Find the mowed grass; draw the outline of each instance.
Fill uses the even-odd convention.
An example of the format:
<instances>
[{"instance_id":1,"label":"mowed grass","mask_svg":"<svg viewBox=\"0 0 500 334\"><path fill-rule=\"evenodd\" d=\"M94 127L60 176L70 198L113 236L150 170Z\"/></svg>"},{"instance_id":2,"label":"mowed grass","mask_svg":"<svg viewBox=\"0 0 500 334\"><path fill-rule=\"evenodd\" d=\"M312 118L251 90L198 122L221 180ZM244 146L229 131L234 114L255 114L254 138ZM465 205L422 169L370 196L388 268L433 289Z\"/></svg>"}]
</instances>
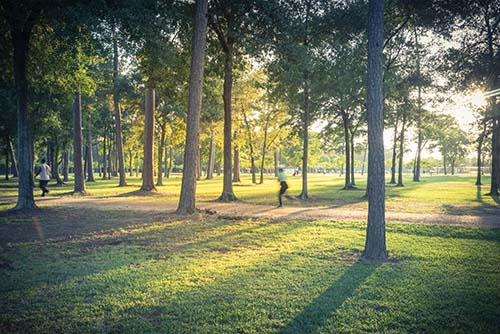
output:
<instances>
[{"instance_id":1,"label":"mowed grass","mask_svg":"<svg viewBox=\"0 0 500 334\"><path fill-rule=\"evenodd\" d=\"M178 217L154 217L150 220L142 219L133 211L110 212L102 208L91 212L74 212L70 216L68 209L55 209L40 217L4 215L2 223L18 228L44 225L48 221L60 224L61 230L71 229L72 224L90 224L89 228L48 240L32 242L1 243L0 259L0 333L259 333L500 333L500 230L388 224L387 235L390 261L383 263L366 263L358 261L364 245L365 223L323 221L224 220L208 216Z\"/></svg>"},{"instance_id":2,"label":"mowed grass","mask_svg":"<svg viewBox=\"0 0 500 334\"><path fill-rule=\"evenodd\" d=\"M475 176L471 175L439 176L423 176L421 182L413 182L410 175L405 175L405 187L386 186L386 207L388 211L422 213L470 214L485 213L497 213L500 202L499 198L484 195L488 192L489 179L486 175L483 179L484 187L475 187ZM287 202L288 206L321 206L365 210L367 206L367 200L364 196L366 187L366 176L356 175L356 188L352 190L342 190L344 183L343 176L327 174L309 174L308 181L308 189L310 200ZM240 201L256 204L274 205L277 201L278 184L272 175L266 175L265 179L263 184L252 184L250 175L243 175L240 183L233 183L234 192ZM128 187L118 187L118 178L87 183L88 197L104 198L118 197L124 200L137 201L144 198L144 194L138 192L142 182L140 178L127 176ZM150 200L176 202L179 198L181 182L181 175L175 174L168 179L164 178L164 185L157 188L159 192L147 198ZM214 201L219 197L222 191L222 175L211 180L201 179L197 184L197 201ZM13 207L15 203L1 200L4 198L17 196L16 180L7 181L0 180L0 210ZM57 188L52 181L50 188L50 196L72 196L73 185L71 181L65 185ZM302 189L302 176L288 176L288 182L291 188L287 191L291 195L298 195ZM35 189L35 197L39 196L41 190Z\"/></svg>"}]
</instances>

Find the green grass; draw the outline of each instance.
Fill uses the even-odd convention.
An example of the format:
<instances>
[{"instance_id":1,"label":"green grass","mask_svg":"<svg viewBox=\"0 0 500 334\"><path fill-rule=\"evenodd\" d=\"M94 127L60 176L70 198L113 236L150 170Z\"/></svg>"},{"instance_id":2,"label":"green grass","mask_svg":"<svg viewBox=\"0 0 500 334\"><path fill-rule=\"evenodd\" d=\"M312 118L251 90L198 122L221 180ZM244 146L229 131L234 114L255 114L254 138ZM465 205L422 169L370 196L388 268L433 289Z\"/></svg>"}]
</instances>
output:
<instances>
[{"instance_id":1,"label":"green grass","mask_svg":"<svg viewBox=\"0 0 500 334\"><path fill-rule=\"evenodd\" d=\"M474 229L416 225L388 225L387 234L390 262L373 264L357 261L364 245L365 224L352 222L313 221L227 220L201 216L180 220L174 217L154 217L148 221L131 211L111 212L103 208L91 213L78 213L68 216L68 209L55 209L38 218L5 214L3 224L10 224L12 229L32 228L31 223L56 224L72 233L40 242L2 243L0 256L0 333L298 333L500 333L500 230ZM90 224L83 229L73 228L81 224Z\"/></svg>"},{"instance_id":2,"label":"green grass","mask_svg":"<svg viewBox=\"0 0 500 334\"><path fill-rule=\"evenodd\" d=\"M488 190L489 177L484 177L483 181L485 185L482 189L474 186L476 176L468 175L444 176L424 176L421 183L412 182L409 175L405 175L405 187L386 186L386 210L397 212L465 214L487 213L496 212L499 206L500 199L485 195ZM287 205L296 206L324 206L366 210L367 202L364 197L366 185L366 178L356 174L357 184L357 190L342 190L344 180L342 176L310 174L308 180L308 189L311 200L288 202ZM266 176L264 184L260 185L253 185L249 175L243 175L241 183L233 183L235 195L242 201L257 204L267 204L276 202L277 183L272 176ZM136 192L141 187L141 179L133 177L127 177L128 187L117 187L117 178L110 180L98 180L92 183L87 183L87 187L90 197L104 198L117 196L133 201L140 199ZM222 176L209 180L201 179L197 185L197 201L211 201L217 199L222 191ZM159 195L149 198L154 200L176 202L179 197L181 181L180 175L175 175L168 179L164 179L164 186L158 187ZM0 210L12 207L12 203L2 202L2 197L17 196L16 181L10 181L0 180ZM50 196L71 196L73 186L71 182L61 187L55 187L52 183ZM298 195L302 188L302 181L301 176L295 177L289 176L288 181L290 185L289 194ZM35 196L39 196L39 189L35 189Z\"/></svg>"}]
</instances>

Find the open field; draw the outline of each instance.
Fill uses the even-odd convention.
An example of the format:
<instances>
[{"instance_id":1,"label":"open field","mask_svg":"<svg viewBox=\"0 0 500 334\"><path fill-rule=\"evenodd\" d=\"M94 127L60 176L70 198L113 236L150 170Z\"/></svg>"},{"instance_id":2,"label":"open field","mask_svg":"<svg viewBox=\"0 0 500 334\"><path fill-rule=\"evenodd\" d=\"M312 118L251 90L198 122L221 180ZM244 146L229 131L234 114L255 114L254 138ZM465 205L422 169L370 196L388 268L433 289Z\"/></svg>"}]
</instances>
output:
<instances>
[{"instance_id":1,"label":"open field","mask_svg":"<svg viewBox=\"0 0 500 334\"><path fill-rule=\"evenodd\" d=\"M384 263L366 263L359 260L364 244L365 220L335 219L337 212L364 212L367 204L362 197L364 180L359 181L360 190L341 191L342 178L314 175L310 179L310 202L287 201L285 209L292 213L284 216L275 208L277 184L269 178L264 185L251 185L246 177L234 192L243 201L232 206L229 214L222 208L226 205L213 202L221 190L221 179L198 182L198 201L201 207L213 208L188 217L180 217L170 214L177 202L180 178L169 179L156 196L145 196L137 191L140 180L129 180L130 186L118 188L115 180L88 184L90 196L70 196L71 186L52 187L49 197L36 199L41 209L31 214L18 214L7 211L15 202L16 190L12 183L0 182L0 313L0 333L500 333L500 229L419 224L418 217L449 217L450 222L465 217L493 220L500 219L498 199L482 195L473 185L474 177L429 177L417 185L408 180L405 188L387 187L388 214L414 217L403 225L388 220L387 238L390 260ZM315 212L323 207L333 218L312 216L301 220L300 211ZM290 178L292 194L300 192L300 178ZM245 216L237 210L258 214L257 209L263 214L259 217Z\"/></svg>"}]
</instances>

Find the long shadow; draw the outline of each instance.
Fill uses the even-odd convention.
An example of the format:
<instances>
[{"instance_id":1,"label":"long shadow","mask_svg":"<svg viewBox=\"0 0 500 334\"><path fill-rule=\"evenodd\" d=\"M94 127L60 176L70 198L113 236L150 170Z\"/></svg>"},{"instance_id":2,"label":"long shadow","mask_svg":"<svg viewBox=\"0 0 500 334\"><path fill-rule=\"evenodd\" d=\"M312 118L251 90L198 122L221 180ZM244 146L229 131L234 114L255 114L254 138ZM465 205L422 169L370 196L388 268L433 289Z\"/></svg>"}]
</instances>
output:
<instances>
[{"instance_id":1,"label":"long shadow","mask_svg":"<svg viewBox=\"0 0 500 334\"><path fill-rule=\"evenodd\" d=\"M356 262L345 271L340 278L336 281L325 291L311 303L304 308L300 314L299 314L278 332L284 334L301 334L306 333L310 334L315 333L330 319L334 316L338 308L341 307L345 300L352 296L357 288L374 272L379 265L360 262Z\"/></svg>"}]
</instances>

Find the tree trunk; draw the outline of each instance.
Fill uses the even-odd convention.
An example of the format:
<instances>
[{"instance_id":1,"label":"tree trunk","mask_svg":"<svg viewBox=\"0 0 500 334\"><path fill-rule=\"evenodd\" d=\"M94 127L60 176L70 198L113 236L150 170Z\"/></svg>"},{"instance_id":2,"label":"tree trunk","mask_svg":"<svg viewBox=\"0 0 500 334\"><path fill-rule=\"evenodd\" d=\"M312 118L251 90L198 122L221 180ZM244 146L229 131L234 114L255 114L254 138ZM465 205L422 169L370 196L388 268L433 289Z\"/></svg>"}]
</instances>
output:
<instances>
[{"instance_id":1,"label":"tree trunk","mask_svg":"<svg viewBox=\"0 0 500 334\"><path fill-rule=\"evenodd\" d=\"M404 186L403 181L403 166L404 146L405 127L406 123L406 115L403 115L402 126L400 135L399 146L399 151L398 172L398 182L396 186L398 187L402 187Z\"/></svg>"},{"instance_id":2,"label":"tree trunk","mask_svg":"<svg viewBox=\"0 0 500 334\"><path fill-rule=\"evenodd\" d=\"M202 174L201 165L202 164L201 157L201 150L199 147L197 151L196 162L196 179L198 182L201 178L201 172Z\"/></svg>"},{"instance_id":3,"label":"tree trunk","mask_svg":"<svg viewBox=\"0 0 500 334\"><path fill-rule=\"evenodd\" d=\"M369 0L369 6L368 31L368 89L367 109L368 131L369 153L369 162L367 192L368 198L368 220L365 246L363 257L368 260L382 261L386 260L388 255L386 246L385 225L385 177L383 133L383 60L382 51L383 47L384 13L384 0Z\"/></svg>"},{"instance_id":4,"label":"tree trunk","mask_svg":"<svg viewBox=\"0 0 500 334\"><path fill-rule=\"evenodd\" d=\"M163 186L163 156L165 143L166 133L166 122L164 122L161 126L161 131L159 144L158 151L158 165L157 186Z\"/></svg>"},{"instance_id":5,"label":"tree trunk","mask_svg":"<svg viewBox=\"0 0 500 334\"><path fill-rule=\"evenodd\" d=\"M81 95L79 89L75 95L73 107L73 144L74 176L74 192L84 194L86 193L84 176L83 175L83 164L82 160L83 150L82 140L83 136L82 131L81 108Z\"/></svg>"},{"instance_id":6,"label":"tree trunk","mask_svg":"<svg viewBox=\"0 0 500 334\"><path fill-rule=\"evenodd\" d=\"M136 153L135 158L135 176L138 177L139 173L139 158L138 153Z\"/></svg>"},{"instance_id":7,"label":"tree trunk","mask_svg":"<svg viewBox=\"0 0 500 334\"><path fill-rule=\"evenodd\" d=\"M274 176L277 177L278 175L278 154L276 150L274 152Z\"/></svg>"},{"instance_id":8,"label":"tree trunk","mask_svg":"<svg viewBox=\"0 0 500 334\"><path fill-rule=\"evenodd\" d=\"M206 179L213 179L214 164L215 154L215 149L214 134L215 133L211 132L210 144L209 151L209 157L207 165L207 172Z\"/></svg>"},{"instance_id":9,"label":"tree trunk","mask_svg":"<svg viewBox=\"0 0 500 334\"><path fill-rule=\"evenodd\" d=\"M481 186L482 184L481 179L482 173L481 175L482 157L482 145L484 136L484 132L482 132L479 137L478 141L477 152L477 176L475 185L477 186Z\"/></svg>"},{"instance_id":10,"label":"tree trunk","mask_svg":"<svg viewBox=\"0 0 500 334\"><path fill-rule=\"evenodd\" d=\"M252 154L250 158L251 162L251 167L252 183L255 184L256 184L256 174L255 159L253 155Z\"/></svg>"},{"instance_id":11,"label":"tree trunk","mask_svg":"<svg viewBox=\"0 0 500 334\"><path fill-rule=\"evenodd\" d=\"M106 138L106 132L104 132L103 139L103 153L102 174L102 179L105 180L107 179L107 160L106 143L107 143Z\"/></svg>"},{"instance_id":12,"label":"tree trunk","mask_svg":"<svg viewBox=\"0 0 500 334\"><path fill-rule=\"evenodd\" d=\"M443 161L444 175L447 175L447 162L445 157L443 155Z\"/></svg>"},{"instance_id":13,"label":"tree trunk","mask_svg":"<svg viewBox=\"0 0 500 334\"><path fill-rule=\"evenodd\" d=\"M304 104L303 127L303 145L302 168L302 190L298 197L304 200L309 198L308 191L308 184L307 180L308 170L308 151L309 139L308 130L310 121L309 98L308 76L308 72L306 71L304 80L305 84L304 91Z\"/></svg>"},{"instance_id":14,"label":"tree trunk","mask_svg":"<svg viewBox=\"0 0 500 334\"><path fill-rule=\"evenodd\" d=\"M456 159L454 157L452 158L451 159L451 175L454 175L455 173L455 163Z\"/></svg>"},{"instance_id":15,"label":"tree trunk","mask_svg":"<svg viewBox=\"0 0 500 334\"><path fill-rule=\"evenodd\" d=\"M491 165L491 176L490 191L487 195L495 196L499 196L498 185L499 185L498 178L500 176L498 171L500 162L499 161L499 155L500 147L499 140L500 124L500 120L494 115L492 123L492 142ZM495 111L495 104L496 103L492 102L493 111ZM493 101L496 98L492 98Z\"/></svg>"},{"instance_id":16,"label":"tree trunk","mask_svg":"<svg viewBox=\"0 0 500 334\"><path fill-rule=\"evenodd\" d=\"M142 184L141 190L146 191L151 191L156 190L154 183L154 168L153 164L154 158L154 132L155 120L154 116L155 108L155 90L150 83L146 89L145 118L144 143L144 155L142 179L143 183Z\"/></svg>"},{"instance_id":17,"label":"tree trunk","mask_svg":"<svg viewBox=\"0 0 500 334\"><path fill-rule=\"evenodd\" d=\"M350 189L352 188L351 181L351 149L350 145L351 143L350 139L349 126L349 120L346 113L344 112L343 111L342 115L344 135L345 157L345 184L343 189L345 190Z\"/></svg>"},{"instance_id":18,"label":"tree trunk","mask_svg":"<svg viewBox=\"0 0 500 334\"><path fill-rule=\"evenodd\" d=\"M199 155L199 136L200 116L202 101L202 96L204 69L204 59L206 40L207 10L208 6L208 0L196 0L195 18L194 21L195 28L193 42L193 51L191 61L191 66L188 105L188 113L186 121L187 126L184 162L185 167L190 163L195 160L197 155ZM191 214L195 212L196 198L196 180L194 171L189 168L184 168L179 203L176 213L181 214Z\"/></svg>"},{"instance_id":19,"label":"tree trunk","mask_svg":"<svg viewBox=\"0 0 500 334\"><path fill-rule=\"evenodd\" d=\"M240 175L240 160L239 147L240 146L236 145L234 147L234 165L233 178L232 182L241 182Z\"/></svg>"},{"instance_id":20,"label":"tree trunk","mask_svg":"<svg viewBox=\"0 0 500 334\"><path fill-rule=\"evenodd\" d=\"M113 98L115 119L116 135L116 147L118 164L119 180L119 186L121 187L126 185L126 177L124 155L122 130L121 111L119 91L118 74L119 76L119 64L118 43L116 35L116 27L114 23L112 28L113 50Z\"/></svg>"},{"instance_id":21,"label":"tree trunk","mask_svg":"<svg viewBox=\"0 0 500 334\"><path fill-rule=\"evenodd\" d=\"M131 149L129 148L128 152L129 154L129 176L132 177L133 177L133 154Z\"/></svg>"},{"instance_id":22,"label":"tree trunk","mask_svg":"<svg viewBox=\"0 0 500 334\"><path fill-rule=\"evenodd\" d=\"M365 167L366 158L368 149L367 146L364 151L362 166L361 175L364 175Z\"/></svg>"},{"instance_id":23,"label":"tree trunk","mask_svg":"<svg viewBox=\"0 0 500 334\"><path fill-rule=\"evenodd\" d=\"M88 116L87 134L86 132L87 138L86 148L87 152L87 182L93 182L95 181L94 174L93 155L92 144L92 137L90 121L90 113Z\"/></svg>"},{"instance_id":24,"label":"tree trunk","mask_svg":"<svg viewBox=\"0 0 500 334\"><path fill-rule=\"evenodd\" d=\"M167 170L167 178L171 177L170 176L171 170L172 170L173 154L173 149L174 148L170 147L169 154L169 160L168 165L169 163Z\"/></svg>"},{"instance_id":25,"label":"tree trunk","mask_svg":"<svg viewBox=\"0 0 500 334\"><path fill-rule=\"evenodd\" d=\"M55 138L54 142L52 142L49 146L49 159L51 170L51 179L52 179L56 180L56 184L60 186L64 184L64 183L59 174L59 164L58 160L59 156L59 144L57 138Z\"/></svg>"},{"instance_id":26,"label":"tree trunk","mask_svg":"<svg viewBox=\"0 0 500 334\"><path fill-rule=\"evenodd\" d=\"M23 30L18 27L12 26L11 32L14 49L14 68L17 104L17 134L18 138L17 143L18 165L19 170L18 193L18 198L14 210L29 210L37 208L34 201L33 189L34 185L32 153L31 146L32 148L28 108L28 84L26 67L29 50L29 39L32 26L27 27Z\"/></svg>"},{"instance_id":27,"label":"tree trunk","mask_svg":"<svg viewBox=\"0 0 500 334\"><path fill-rule=\"evenodd\" d=\"M68 182L69 180L69 151L66 144L64 145L63 160L63 164L62 168L63 176L63 180L64 182Z\"/></svg>"},{"instance_id":28,"label":"tree trunk","mask_svg":"<svg viewBox=\"0 0 500 334\"><path fill-rule=\"evenodd\" d=\"M396 174L396 169L397 149L397 145L398 131L397 131L399 123L399 114L397 114L395 123L393 140L392 151L391 173L391 179L390 184L396 184L395 176Z\"/></svg>"},{"instance_id":29,"label":"tree trunk","mask_svg":"<svg viewBox=\"0 0 500 334\"><path fill-rule=\"evenodd\" d=\"M354 189L355 183L355 173L354 175L355 167L355 162L354 139L354 135L355 134L351 133L350 140L350 144L351 148L350 153L351 151L351 187L353 187Z\"/></svg>"},{"instance_id":30,"label":"tree trunk","mask_svg":"<svg viewBox=\"0 0 500 334\"><path fill-rule=\"evenodd\" d=\"M223 90L224 110L224 151L223 156L224 162L223 188L222 193L218 200L224 202L231 202L237 199L233 191L232 182L232 112L231 107L233 72L232 74L233 64L233 47L232 42L228 41L225 48L224 82Z\"/></svg>"},{"instance_id":31,"label":"tree trunk","mask_svg":"<svg viewBox=\"0 0 500 334\"><path fill-rule=\"evenodd\" d=\"M12 141L10 137L11 136L8 136L7 141L7 146L8 144L7 150L8 148L8 154L10 158L11 164L11 172L13 175L13 177L18 177L18 170L16 156L14 150Z\"/></svg>"}]
</instances>

